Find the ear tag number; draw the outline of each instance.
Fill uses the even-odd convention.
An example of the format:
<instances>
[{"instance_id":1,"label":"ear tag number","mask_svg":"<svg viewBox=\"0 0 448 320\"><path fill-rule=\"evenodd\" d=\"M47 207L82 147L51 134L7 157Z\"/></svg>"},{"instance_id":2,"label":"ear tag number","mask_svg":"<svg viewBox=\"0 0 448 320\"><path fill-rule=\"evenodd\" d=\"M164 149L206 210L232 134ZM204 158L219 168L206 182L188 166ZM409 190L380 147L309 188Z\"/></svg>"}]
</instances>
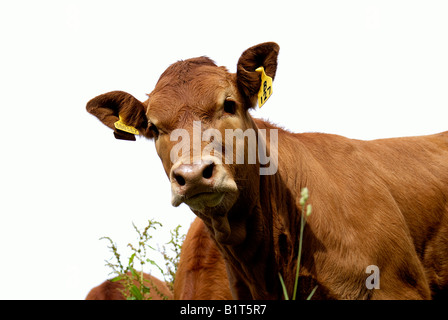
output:
<instances>
[{"instance_id":1,"label":"ear tag number","mask_svg":"<svg viewBox=\"0 0 448 320\"><path fill-rule=\"evenodd\" d=\"M137 135L139 135L139 131L135 128L133 126L129 126L124 123L122 118L119 115L119 120L114 123L115 128L120 130L126 132Z\"/></svg>"},{"instance_id":2,"label":"ear tag number","mask_svg":"<svg viewBox=\"0 0 448 320\"><path fill-rule=\"evenodd\" d=\"M264 68L265 67L260 67L255 70L255 71L261 74L261 85L260 89L258 93L258 103L260 109L272 94L272 82L273 84L272 78L265 73Z\"/></svg>"}]
</instances>

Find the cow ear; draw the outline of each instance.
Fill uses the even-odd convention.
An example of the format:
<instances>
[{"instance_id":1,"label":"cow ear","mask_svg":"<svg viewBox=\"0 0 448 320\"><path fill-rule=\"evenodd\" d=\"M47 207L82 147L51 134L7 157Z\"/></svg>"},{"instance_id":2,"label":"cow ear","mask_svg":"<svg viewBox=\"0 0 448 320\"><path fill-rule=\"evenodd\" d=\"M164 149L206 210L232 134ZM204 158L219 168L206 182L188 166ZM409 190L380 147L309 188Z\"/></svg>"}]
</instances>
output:
<instances>
[{"instance_id":1,"label":"cow ear","mask_svg":"<svg viewBox=\"0 0 448 320\"><path fill-rule=\"evenodd\" d=\"M267 75L274 79L277 68L277 59L279 51L279 45L273 42L267 42L252 47L243 52L238 62L237 69L237 81L238 87L243 96L248 99L249 107L254 107L257 100L257 95L261 85L260 73L255 71L258 67L263 67Z\"/></svg>"},{"instance_id":2,"label":"cow ear","mask_svg":"<svg viewBox=\"0 0 448 320\"><path fill-rule=\"evenodd\" d=\"M114 136L118 139L135 141L135 133L141 134L148 138L152 138L151 132L148 128L148 121L146 115L146 109L143 103L130 94L122 91L114 91L97 96L89 101L86 106L87 111L95 116L104 124L108 127L114 130ZM122 125L121 127L123 130L118 129L115 124L119 120ZM125 128L131 128L128 130Z\"/></svg>"}]
</instances>

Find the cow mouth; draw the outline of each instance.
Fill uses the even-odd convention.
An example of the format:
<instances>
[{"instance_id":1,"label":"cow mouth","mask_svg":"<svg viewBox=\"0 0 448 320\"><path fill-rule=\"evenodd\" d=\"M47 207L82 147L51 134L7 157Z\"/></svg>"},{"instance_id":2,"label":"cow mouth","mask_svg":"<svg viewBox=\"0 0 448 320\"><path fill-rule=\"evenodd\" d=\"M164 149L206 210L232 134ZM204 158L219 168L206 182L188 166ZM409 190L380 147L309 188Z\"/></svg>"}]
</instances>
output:
<instances>
[{"instance_id":1,"label":"cow mouth","mask_svg":"<svg viewBox=\"0 0 448 320\"><path fill-rule=\"evenodd\" d=\"M200 206L203 207L214 207L220 204L223 199L225 194L222 192L201 192L191 196L187 196L184 201L185 203L191 207L191 208Z\"/></svg>"},{"instance_id":2,"label":"cow mouth","mask_svg":"<svg viewBox=\"0 0 448 320\"><path fill-rule=\"evenodd\" d=\"M176 207L183 203L187 204L192 210L201 210L207 207L214 207L219 205L222 201L225 195L225 192L204 191L202 192L198 192L191 194L182 195L178 194L173 194L172 201L172 205Z\"/></svg>"}]
</instances>

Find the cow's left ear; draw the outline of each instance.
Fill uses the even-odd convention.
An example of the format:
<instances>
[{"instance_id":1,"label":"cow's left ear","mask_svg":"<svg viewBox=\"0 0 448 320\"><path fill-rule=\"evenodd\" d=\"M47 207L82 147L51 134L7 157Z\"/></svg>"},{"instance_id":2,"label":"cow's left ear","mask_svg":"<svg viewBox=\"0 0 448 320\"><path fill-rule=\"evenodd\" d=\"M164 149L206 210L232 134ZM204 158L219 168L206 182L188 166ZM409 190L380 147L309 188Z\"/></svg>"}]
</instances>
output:
<instances>
[{"instance_id":1,"label":"cow's left ear","mask_svg":"<svg viewBox=\"0 0 448 320\"><path fill-rule=\"evenodd\" d=\"M274 42L267 42L252 47L243 52L238 62L237 69L237 81L238 87L244 97L248 99L249 107L254 107L257 100L257 95L260 89L261 83L260 73L255 71L258 67L263 67L267 75L274 79L277 68L277 59L279 51L279 45Z\"/></svg>"},{"instance_id":2,"label":"cow's left ear","mask_svg":"<svg viewBox=\"0 0 448 320\"><path fill-rule=\"evenodd\" d=\"M148 121L146 115L146 109L143 103L130 94L122 91L113 91L98 96L89 101L86 106L87 111L95 116L106 126L114 130L114 136L118 139L135 141L135 134L140 134L148 138L152 138L151 132L148 128Z\"/></svg>"}]
</instances>

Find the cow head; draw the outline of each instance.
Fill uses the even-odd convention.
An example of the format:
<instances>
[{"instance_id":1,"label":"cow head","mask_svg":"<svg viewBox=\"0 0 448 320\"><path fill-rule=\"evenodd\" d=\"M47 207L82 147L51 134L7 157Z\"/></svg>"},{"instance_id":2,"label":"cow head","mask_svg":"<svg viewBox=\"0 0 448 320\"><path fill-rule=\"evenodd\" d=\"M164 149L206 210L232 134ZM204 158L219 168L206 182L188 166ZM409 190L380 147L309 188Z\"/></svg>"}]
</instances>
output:
<instances>
[{"instance_id":1,"label":"cow head","mask_svg":"<svg viewBox=\"0 0 448 320\"><path fill-rule=\"evenodd\" d=\"M141 102L128 93L117 91L101 95L88 102L86 110L98 118L107 126L114 130L115 137L119 139L135 140L134 135L116 128L114 124L120 118L123 123L138 130L140 134L155 141L156 150L162 161L165 171L171 182L172 204L176 206L185 203L213 230L218 241L225 242L237 240L238 226L229 226L229 219L237 222L245 219L241 216L229 216L235 204L243 199L246 206L251 204L250 197L257 193L259 172L257 128L248 111L256 105L258 92L261 85L260 73L254 70L262 66L268 76L275 78L279 48L277 44L270 42L251 47L242 54L238 62L236 74L229 73L225 67L219 67L207 57L200 57L177 62L170 66L161 76L146 102Z\"/></svg>"}]
</instances>

